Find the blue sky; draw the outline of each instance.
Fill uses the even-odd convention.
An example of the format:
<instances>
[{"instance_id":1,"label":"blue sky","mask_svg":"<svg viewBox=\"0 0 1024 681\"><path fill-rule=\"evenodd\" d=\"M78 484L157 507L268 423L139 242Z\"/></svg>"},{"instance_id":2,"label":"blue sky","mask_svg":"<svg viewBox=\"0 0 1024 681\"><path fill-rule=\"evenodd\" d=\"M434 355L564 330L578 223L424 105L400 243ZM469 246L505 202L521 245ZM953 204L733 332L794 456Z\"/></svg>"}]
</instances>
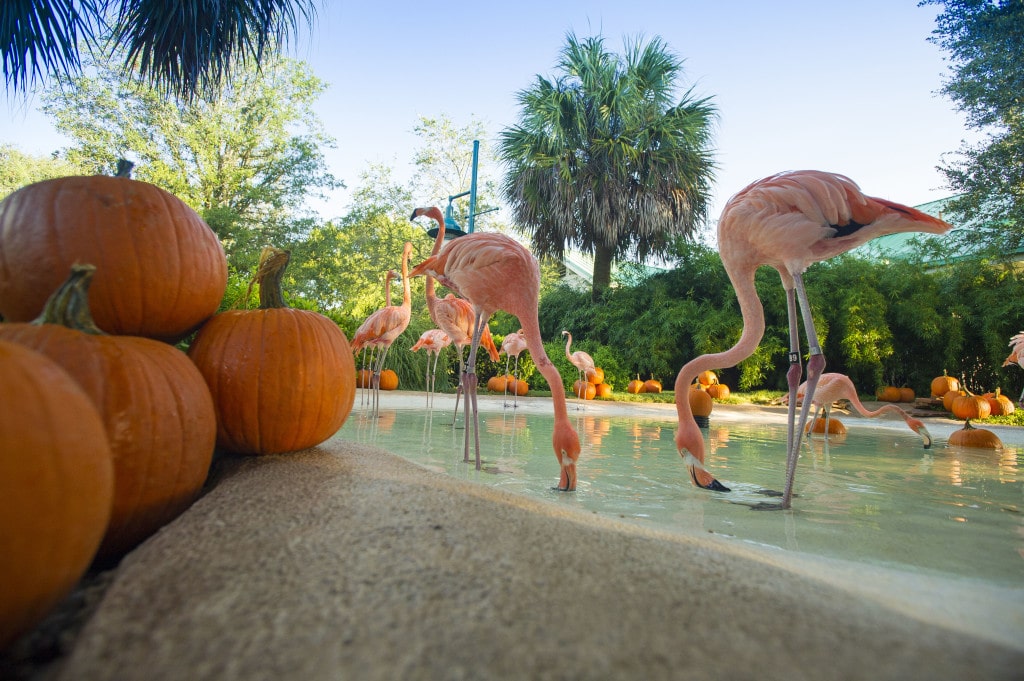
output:
<instances>
[{"instance_id":1,"label":"blue sky","mask_svg":"<svg viewBox=\"0 0 1024 681\"><path fill-rule=\"evenodd\" d=\"M330 170L353 188L369 162L382 162L395 167L401 180L408 176L412 152L419 142L412 132L418 116L447 116L461 127L474 116L485 122L490 138L517 119L515 95L539 74L549 77L569 31L581 38L601 34L607 48L621 53L624 37L660 37L684 62L682 89L693 86L695 95L712 97L721 117L713 139L719 166L711 214L715 219L728 197L751 181L782 170L810 168L846 173L867 193L913 205L950 195L936 168L943 153L956 151L964 139L973 139L951 102L937 93L948 73L944 52L927 40L935 26L936 6L918 7L916 0L853 0L758 2L655 1L568 1L365 3L331 0L321 10L316 28L288 53L309 62L318 76L331 85L316 109L338 146L326 154ZM33 105L8 101L0 110L0 139L31 153L49 153L64 144ZM340 190L318 209L325 218L343 213L349 192Z\"/></svg>"}]
</instances>

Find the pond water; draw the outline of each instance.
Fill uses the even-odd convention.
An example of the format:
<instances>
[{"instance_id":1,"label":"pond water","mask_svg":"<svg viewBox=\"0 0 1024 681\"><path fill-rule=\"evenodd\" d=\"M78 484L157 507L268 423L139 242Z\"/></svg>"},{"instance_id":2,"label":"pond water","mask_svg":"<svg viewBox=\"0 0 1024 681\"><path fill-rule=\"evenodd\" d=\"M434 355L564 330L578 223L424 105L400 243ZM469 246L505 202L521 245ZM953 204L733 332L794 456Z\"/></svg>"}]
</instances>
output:
<instances>
[{"instance_id":1,"label":"pond water","mask_svg":"<svg viewBox=\"0 0 1024 681\"><path fill-rule=\"evenodd\" d=\"M461 411L453 427L453 395L438 395L428 410L423 393L381 396L380 418L372 419L358 404L337 437L374 445L449 475L662 530L710 533L753 545L945 577L967 578L1005 587L1024 587L1024 472L1021 468L1023 429L994 428L1007 446L998 451L947 446L946 439L957 425L926 423L935 441L930 450L901 420L865 419L834 412L847 426L848 433L826 442L819 436L805 443L797 469L792 512L757 512L749 507L765 500L762 489L783 489L786 439L784 413L717 408L705 433L709 468L732 492L716 493L694 488L674 444L675 414L673 406L629 416L602 403L588 403L581 411L570 401L570 416L582 440L578 489L574 494L554 491L560 473L550 445L553 422L549 399L519 399L517 408L505 408L501 397L480 396L482 471L462 461L463 428Z\"/></svg>"}]
</instances>

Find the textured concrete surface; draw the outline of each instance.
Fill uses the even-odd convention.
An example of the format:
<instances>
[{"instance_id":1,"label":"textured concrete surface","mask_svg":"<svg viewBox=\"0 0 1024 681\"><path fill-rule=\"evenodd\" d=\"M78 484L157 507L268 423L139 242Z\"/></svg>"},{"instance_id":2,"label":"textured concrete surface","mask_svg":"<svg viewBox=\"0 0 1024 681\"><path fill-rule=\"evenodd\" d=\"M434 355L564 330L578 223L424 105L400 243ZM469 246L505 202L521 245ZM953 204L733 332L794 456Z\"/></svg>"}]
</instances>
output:
<instances>
[{"instance_id":1,"label":"textured concrete surface","mask_svg":"<svg viewBox=\"0 0 1024 681\"><path fill-rule=\"evenodd\" d=\"M710 536L682 537L649 531L432 473L380 450L335 439L318 448L286 456L219 460L216 485L195 506L129 555L117 569L96 610L77 637L72 651L46 674L62 681L433 679L1020 679L1024 668L1024 642L1020 593L1011 590L1009 602L998 593L949 593L949 611L921 612L906 606L909 591L944 587L919 581L901 586L893 577L860 577L847 566L810 562L793 563ZM974 628L991 611L996 635Z\"/></svg>"}]
</instances>

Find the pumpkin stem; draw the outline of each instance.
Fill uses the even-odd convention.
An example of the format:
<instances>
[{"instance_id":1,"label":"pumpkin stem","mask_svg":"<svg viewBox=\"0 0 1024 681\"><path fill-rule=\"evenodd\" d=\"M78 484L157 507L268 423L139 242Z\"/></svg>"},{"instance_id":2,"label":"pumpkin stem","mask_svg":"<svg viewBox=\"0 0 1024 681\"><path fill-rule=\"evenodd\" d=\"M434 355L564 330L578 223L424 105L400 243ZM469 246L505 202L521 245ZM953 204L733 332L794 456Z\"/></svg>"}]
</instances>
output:
<instances>
[{"instance_id":1,"label":"pumpkin stem","mask_svg":"<svg viewBox=\"0 0 1024 681\"><path fill-rule=\"evenodd\" d=\"M257 272L250 284L246 296L247 301L254 283L259 282L260 309L284 308L288 307L284 299L281 287L281 280L285 269L290 259L290 251L266 245L262 251Z\"/></svg>"},{"instance_id":2,"label":"pumpkin stem","mask_svg":"<svg viewBox=\"0 0 1024 681\"><path fill-rule=\"evenodd\" d=\"M130 178L132 169L134 168L134 163L126 159L119 159L116 168L115 177Z\"/></svg>"},{"instance_id":3,"label":"pumpkin stem","mask_svg":"<svg viewBox=\"0 0 1024 681\"><path fill-rule=\"evenodd\" d=\"M88 303L88 291L97 267L90 264L74 264L71 268L71 273L68 278L49 298L41 314L31 323L36 325L49 324L57 324L93 335L107 335L95 325Z\"/></svg>"}]
</instances>

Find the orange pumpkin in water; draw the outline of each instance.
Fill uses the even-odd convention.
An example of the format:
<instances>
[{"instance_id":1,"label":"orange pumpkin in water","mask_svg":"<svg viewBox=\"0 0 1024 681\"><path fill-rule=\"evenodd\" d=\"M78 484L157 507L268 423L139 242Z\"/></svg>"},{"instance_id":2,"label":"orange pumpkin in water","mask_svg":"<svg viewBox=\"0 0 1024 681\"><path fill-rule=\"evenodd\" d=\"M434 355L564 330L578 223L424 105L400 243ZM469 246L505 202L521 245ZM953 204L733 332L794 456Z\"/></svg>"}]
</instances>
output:
<instances>
[{"instance_id":1,"label":"orange pumpkin in water","mask_svg":"<svg viewBox=\"0 0 1024 681\"><path fill-rule=\"evenodd\" d=\"M699 384L690 387L688 398L692 414L699 419L705 419L709 416L713 409L713 398L704 390L700 389Z\"/></svg>"},{"instance_id":2,"label":"orange pumpkin in water","mask_svg":"<svg viewBox=\"0 0 1024 681\"><path fill-rule=\"evenodd\" d=\"M846 426L837 417L830 416L828 420L828 434L839 435L844 435L848 432ZM818 434L825 434L825 418L821 417L816 419L812 424L808 424L807 428L807 432Z\"/></svg>"},{"instance_id":3,"label":"orange pumpkin in water","mask_svg":"<svg viewBox=\"0 0 1024 681\"><path fill-rule=\"evenodd\" d=\"M995 449L1003 449L1003 444L996 434L991 431L972 426L969 421L965 421L965 426L961 429L953 432L948 439L948 444L956 446Z\"/></svg>"}]
</instances>

